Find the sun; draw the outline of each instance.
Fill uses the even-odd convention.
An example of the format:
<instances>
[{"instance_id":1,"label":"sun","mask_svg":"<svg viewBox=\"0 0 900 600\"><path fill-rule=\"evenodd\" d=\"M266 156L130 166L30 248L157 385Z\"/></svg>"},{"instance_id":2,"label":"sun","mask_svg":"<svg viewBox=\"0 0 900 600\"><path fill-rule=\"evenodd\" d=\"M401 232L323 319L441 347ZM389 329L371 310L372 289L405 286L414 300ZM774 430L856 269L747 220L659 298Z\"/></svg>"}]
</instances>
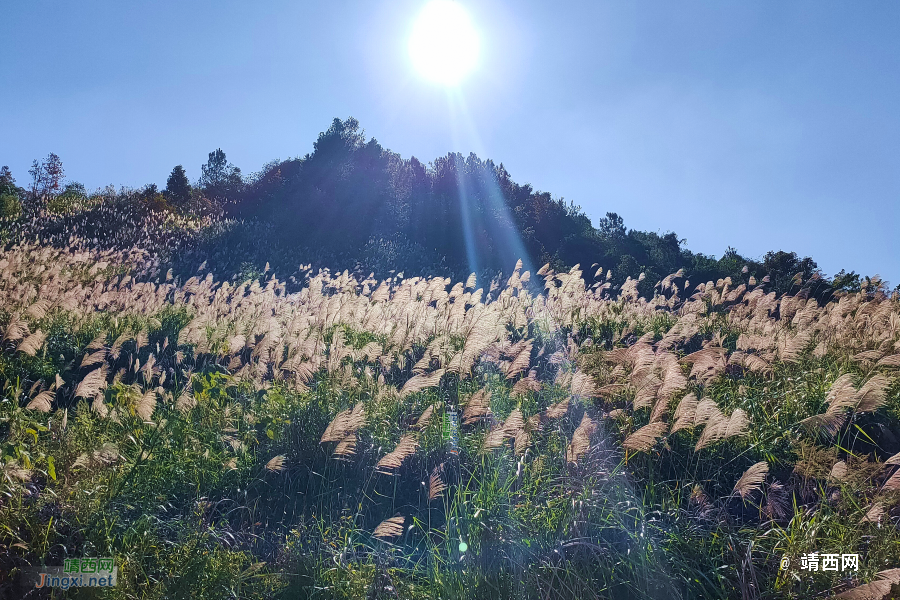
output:
<instances>
[{"instance_id":1,"label":"sun","mask_svg":"<svg viewBox=\"0 0 900 600\"><path fill-rule=\"evenodd\" d=\"M479 50L479 42L477 34L466 11L458 3L451 0L432 0L424 8L416 20L409 42L409 51L412 62L421 75L434 82L449 86L456 85L476 66Z\"/></svg>"}]
</instances>

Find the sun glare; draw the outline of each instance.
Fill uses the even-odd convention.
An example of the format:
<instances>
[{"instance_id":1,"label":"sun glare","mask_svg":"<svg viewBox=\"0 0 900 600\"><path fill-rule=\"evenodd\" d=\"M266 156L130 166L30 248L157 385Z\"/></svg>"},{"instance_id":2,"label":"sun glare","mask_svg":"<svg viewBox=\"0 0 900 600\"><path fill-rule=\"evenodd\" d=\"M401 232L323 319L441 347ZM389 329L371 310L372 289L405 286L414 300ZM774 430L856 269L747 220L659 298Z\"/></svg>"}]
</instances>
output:
<instances>
[{"instance_id":1,"label":"sun glare","mask_svg":"<svg viewBox=\"0 0 900 600\"><path fill-rule=\"evenodd\" d=\"M454 0L433 0L424 7L415 24L409 43L410 56L415 67L427 79L446 85L455 85L474 67L478 57L478 37L466 11Z\"/></svg>"}]
</instances>

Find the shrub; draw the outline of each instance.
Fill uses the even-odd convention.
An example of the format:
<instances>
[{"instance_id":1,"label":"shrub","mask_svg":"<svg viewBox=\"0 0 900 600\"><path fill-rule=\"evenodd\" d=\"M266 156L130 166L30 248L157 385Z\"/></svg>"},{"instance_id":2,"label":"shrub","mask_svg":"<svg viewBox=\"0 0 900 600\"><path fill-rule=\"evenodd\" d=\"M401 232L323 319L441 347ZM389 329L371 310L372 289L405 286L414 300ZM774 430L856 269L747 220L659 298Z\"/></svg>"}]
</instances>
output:
<instances>
[{"instance_id":1,"label":"shrub","mask_svg":"<svg viewBox=\"0 0 900 600\"><path fill-rule=\"evenodd\" d=\"M0 196L0 217L9 218L14 218L20 216L22 212L22 206L21 202L17 196L12 194L4 194Z\"/></svg>"}]
</instances>

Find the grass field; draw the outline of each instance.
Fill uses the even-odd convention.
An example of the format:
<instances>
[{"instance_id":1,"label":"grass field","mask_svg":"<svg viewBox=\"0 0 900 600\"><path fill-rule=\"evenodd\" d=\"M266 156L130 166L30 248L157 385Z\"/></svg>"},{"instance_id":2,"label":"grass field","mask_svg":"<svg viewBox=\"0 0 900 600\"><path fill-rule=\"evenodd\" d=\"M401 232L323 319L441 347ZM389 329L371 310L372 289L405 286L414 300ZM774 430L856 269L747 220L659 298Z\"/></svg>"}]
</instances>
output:
<instances>
[{"instance_id":1,"label":"grass field","mask_svg":"<svg viewBox=\"0 0 900 600\"><path fill-rule=\"evenodd\" d=\"M612 291L603 272L522 272L495 281L402 278L380 281L327 272L309 273L298 292L266 274L246 282L218 280L203 270L181 282L140 251L88 250L18 241L0 256L0 383L4 388L0 412L0 597L21 598L21 569L83 556L115 556L120 578L113 590L70 590L72 598L394 598L425 599L758 598L887 597L900 583L900 302L874 285L821 306L802 297L767 294L753 281L688 282L677 272L660 282L652 302L638 297L634 279ZM801 557L809 553L858 553L859 570L801 571ZM445 414L453 409L460 415L459 454L451 453L443 432ZM46 589L27 597L52 597Z\"/></svg>"}]
</instances>

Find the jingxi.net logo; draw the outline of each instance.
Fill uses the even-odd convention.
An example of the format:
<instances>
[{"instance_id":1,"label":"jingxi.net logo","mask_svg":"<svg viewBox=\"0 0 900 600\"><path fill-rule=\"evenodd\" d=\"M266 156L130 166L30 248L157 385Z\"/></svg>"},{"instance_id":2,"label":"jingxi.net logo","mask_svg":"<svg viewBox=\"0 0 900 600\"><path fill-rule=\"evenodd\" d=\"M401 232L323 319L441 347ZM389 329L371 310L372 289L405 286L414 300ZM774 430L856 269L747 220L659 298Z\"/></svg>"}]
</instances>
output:
<instances>
[{"instance_id":1,"label":"jingxi.net logo","mask_svg":"<svg viewBox=\"0 0 900 600\"><path fill-rule=\"evenodd\" d=\"M33 583L35 588L61 588L65 590L77 587L112 587L116 585L118 569L113 558L104 558L86 557L65 559L63 566L46 566L32 569L31 574Z\"/></svg>"}]
</instances>

